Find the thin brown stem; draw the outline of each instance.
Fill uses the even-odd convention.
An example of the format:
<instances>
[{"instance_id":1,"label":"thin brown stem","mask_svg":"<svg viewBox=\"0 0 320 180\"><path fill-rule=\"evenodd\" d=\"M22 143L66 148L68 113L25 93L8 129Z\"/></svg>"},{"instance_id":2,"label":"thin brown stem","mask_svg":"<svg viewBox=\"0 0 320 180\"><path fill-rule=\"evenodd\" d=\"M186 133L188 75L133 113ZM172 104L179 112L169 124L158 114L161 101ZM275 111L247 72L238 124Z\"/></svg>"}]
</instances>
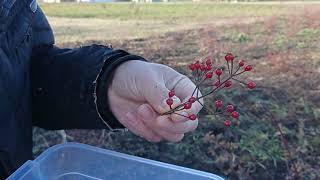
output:
<instances>
[{"instance_id":1,"label":"thin brown stem","mask_svg":"<svg viewBox=\"0 0 320 180\"><path fill-rule=\"evenodd\" d=\"M233 74L233 61L231 61L231 74Z\"/></svg>"},{"instance_id":2,"label":"thin brown stem","mask_svg":"<svg viewBox=\"0 0 320 180\"><path fill-rule=\"evenodd\" d=\"M247 84L243 81L239 80L235 78L232 78L232 80L234 80L244 85L245 85Z\"/></svg>"},{"instance_id":3,"label":"thin brown stem","mask_svg":"<svg viewBox=\"0 0 320 180\"><path fill-rule=\"evenodd\" d=\"M238 71L239 71L240 67L239 65L237 69L234 73L235 76Z\"/></svg>"},{"instance_id":4,"label":"thin brown stem","mask_svg":"<svg viewBox=\"0 0 320 180\"><path fill-rule=\"evenodd\" d=\"M191 96L192 98L195 92L198 88L197 84L195 88L196 89L194 89L192 94Z\"/></svg>"},{"instance_id":5,"label":"thin brown stem","mask_svg":"<svg viewBox=\"0 0 320 180\"><path fill-rule=\"evenodd\" d=\"M232 78L232 76L230 76L230 77L226 79L226 80L221 83L215 88L213 90L206 94L201 96L202 97L197 97L197 99L200 99L205 97L213 93L219 89L224 83Z\"/></svg>"},{"instance_id":6,"label":"thin brown stem","mask_svg":"<svg viewBox=\"0 0 320 180\"><path fill-rule=\"evenodd\" d=\"M201 100L197 100L198 103L203 107L205 106L199 101Z\"/></svg>"},{"instance_id":7,"label":"thin brown stem","mask_svg":"<svg viewBox=\"0 0 320 180\"><path fill-rule=\"evenodd\" d=\"M197 88L196 93L196 98L200 97L199 96L199 88Z\"/></svg>"},{"instance_id":8,"label":"thin brown stem","mask_svg":"<svg viewBox=\"0 0 320 180\"><path fill-rule=\"evenodd\" d=\"M237 76L247 71L244 71L246 70L243 71L239 73L234 75L235 76Z\"/></svg>"},{"instance_id":9,"label":"thin brown stem","mask_svg":"<svg viewBox=\"0 0 320 180\"><path fill-rule=\"evenodd\" d=\"M189 117L182 114L181 114L174 112L171 114L176 114L184 117L189 118Z\"/></svg>"},{"instance_id":10,"label":"thin brown stem","mask_svg":"<svg viewBox=\"0 0 320 180\"><path fill-rule=\"evenodd\" d=\"M292 160L292 155L289 147L288 140L286 139L280 126L278 122L277 124L277 128L280 134L282 142L284 146L286 151L287 151L289 158L289 160ZM298 177L298 170L295 163L293 163L294 173L296 174L293 176Z\"/></svg>"}]
</instances>

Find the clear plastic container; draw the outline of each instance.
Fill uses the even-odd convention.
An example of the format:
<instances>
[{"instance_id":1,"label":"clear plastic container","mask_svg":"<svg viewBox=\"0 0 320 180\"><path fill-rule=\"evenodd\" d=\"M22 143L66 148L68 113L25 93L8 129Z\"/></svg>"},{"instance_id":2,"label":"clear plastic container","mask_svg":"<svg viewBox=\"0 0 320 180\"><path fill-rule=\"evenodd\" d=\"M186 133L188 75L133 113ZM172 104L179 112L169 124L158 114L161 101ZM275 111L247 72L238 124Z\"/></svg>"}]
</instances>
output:
<instances>
[{"instance_id":1,"label":"clear plastic container","mask_svg":"<svg viewBox=\"0 0 320 180\"><path fill-rule=\"evenodd\" d=\"M33 161L28 161L7 179L10 180L213 180L222 180L224 179L216 175L200 171L168 164L146 159L125 154L77 143L67 143L65 144L57 145L50 148Z\"/></svg>"}]
</instances>

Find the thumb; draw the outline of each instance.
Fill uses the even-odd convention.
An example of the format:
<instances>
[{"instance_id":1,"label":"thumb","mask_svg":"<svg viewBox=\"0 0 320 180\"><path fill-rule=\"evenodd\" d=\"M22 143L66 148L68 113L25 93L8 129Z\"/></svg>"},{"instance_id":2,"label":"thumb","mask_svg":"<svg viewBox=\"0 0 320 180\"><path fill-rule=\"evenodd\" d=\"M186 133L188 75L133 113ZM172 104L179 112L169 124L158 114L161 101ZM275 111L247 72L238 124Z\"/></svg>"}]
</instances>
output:
<instances>
[{"instance_id":1,"label":"thumb","mask_svg":"<svg viewBox=\"0 0 320 180\"><path fill-rule=\"evenodd\" d=\"M170 106L166 103L167 99L169 99L169 94L170 90L166 87L164 83L155 82L153 86L150 88L145 89L146 93L146 97L145 97L148 102L154 109L156 111L160 114L164 113L170 110ZM178 106L181 102L181 100L176 96L171 97L171 98L173 101L173 103L171 107L174 108Z\"/></svg>"}]
</instances>

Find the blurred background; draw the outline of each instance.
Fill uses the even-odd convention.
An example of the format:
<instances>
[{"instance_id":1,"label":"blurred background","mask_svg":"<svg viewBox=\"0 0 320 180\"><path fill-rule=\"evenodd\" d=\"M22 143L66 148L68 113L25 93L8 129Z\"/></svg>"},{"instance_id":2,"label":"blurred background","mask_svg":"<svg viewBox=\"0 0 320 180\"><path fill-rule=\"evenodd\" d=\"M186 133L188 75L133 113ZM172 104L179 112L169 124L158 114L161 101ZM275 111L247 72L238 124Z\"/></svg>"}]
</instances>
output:
<instances>
[{"instance_id":1,"label":"blurred background","mask_svg":"<svg viewBox=\"0 0 320 180\"><path fill-rule=\"evenodd\" d=\"M191 75L185 66L195 59L209 54L215 59L223 62L224 52L231 52L254 66L254 71L246 79L254 80L258 85L255 90L249 91L244 88L236 88L217 94L225 101L236 104L240 114L239 125L228 129L223 126L223 121L214 117L204 110L202 111L198 129L193 133L188 133L180 143L150 143L133 135L129 132L110 132L106 130L71 130L49 131L34 127L34 153L35 157L47 148L56 144L71 141L80 142L129 154L209 172L231 179L294 179L320 179L320 10L320 1L242 1L238 0L226 1L206 1L196 0L192 1L150 0L43 0L39 3L52 25L56 38L57 45L61 47L77 47L94 43L111 44L116 48L121 48L142 56L154 62L168 65L187 75ZM213 107L214 99L205 102L208 108Z\"/></svg>"}]
</instances>

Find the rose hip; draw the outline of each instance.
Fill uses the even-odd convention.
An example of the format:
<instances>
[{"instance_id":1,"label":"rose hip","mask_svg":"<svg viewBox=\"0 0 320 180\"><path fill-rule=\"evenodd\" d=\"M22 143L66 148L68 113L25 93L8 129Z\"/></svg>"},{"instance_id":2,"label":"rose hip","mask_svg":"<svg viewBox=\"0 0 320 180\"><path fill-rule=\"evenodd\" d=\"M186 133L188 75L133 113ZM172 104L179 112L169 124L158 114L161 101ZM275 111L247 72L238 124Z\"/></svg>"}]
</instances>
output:
<instances>
[{"instance_id":1,"label":"rose hip","mask_svg":"<svg viewBox=\"0 0 320 180\"><path fill-rule=\"evenodd\" d=\"M233 81L229 80L225 82L225 87L227 87L227 88L232 86L232 82Z\"/></svg>"},{"instance_id":2,"label":"rose hip","mask_svg":"<svg viewBox=\"0 0 320 180\"><path fill-rule=\"evenodd\" d=\"M227 127L230 127L231 125L231 121L227 120L223 122L225 123L223 124Z\"/></svg>"},{"instance_id":3,"label":"rose hip","mask_svg":"<svg viewBox=\"0 0 320 180\"><path fill-rule=\"evenodd\" d=\"M233 61L235 57L234 56L232 53L227 53L225 56L225 60L228 61Z\"/></svg>"},{"instance_id":4,"label":"rose hip","mask_svg":"<svg viewBox=\"0 0 320 180\"><path fill-rule=\"evenodd\" d=\"M188 102L184 104L184 109L190 109L192 107L192 103Z\"/></svg>"},{"instance_id":5,"label":"rose hip","mask_svg":"<svg viewBox=\"0 0 320 180\"><path fill-rule=\"evenodd\" d=\"M198 117L194 114L193 114L189 116L189 119L192 120L196 120L197 118Z\"/></svg>"},{"instance_id":6,"label":"rose hip","mask_svg":"<svg viewBox=\"0 0 320 180\"><path fill-rule=\"evenodd\" d=\"M173 106L173 99L172 98L168 98L166 101L167 105L171 106L172 104Z\"/></svg>"},{"instance_id":7,"label":"rose hip","mask_svg":"<svg viewBox=\"0 0 320 180\"><path fill-rule=\"evenodd\" d=\"M220 76L222 74L222 70L221 69L217 69L215 72L217 76Z\"/></svg>"},{"instance_id":8,"label":"rose hip","mask_svg":"<svg viewBox=\"0 0 320 180\"><path fill-rule=\"evenodd\" d=\"M223 103L221 100L217 100L216 102L215 100L215 104L216 108L221 108Z\"/></svg>"},{"instance_id":9,"label":"rose hip","mask_svg":"<svg viewBox=\"0 0 320 180\"><path fill-rule=\"evenodd\" d=\"M245 69L243 70L247 71L251 71L252 70L252 66L250 65L245 66Z\"/></svg>"},{"instance_id":10,"label":"rose hip","mask_svg":"<svg viewBox=\"0 0 320 180\"><path fill-rule=\"evenodd\" d=\"M213 73L212 72L208 72L206 75L206 79L209 79L213 77Z\"/></svg>"},{"instance_id":11,"label":"rose hip","mask_svg":"<svg viewBox=\"0 0 320 180\"><path fill-rule=\"evenodd\" d=\"M244 66L245 62L244 64L244 60L240 60L239 63L240 68L241 67Z\"/></svg>"},{"instance_id":12,"label":"rose hip","mask_svg":"<svg viewBox=\"0 0 320 180\"><path fill-rule=\"evenodd\" d=\"M195 64L190 64L189 67L190 70L193 71L196 69L196 68Z\"/></svg>"},{"instance_id":13,"label":"rose hip","mask_svg":"<svg viewBox=\"0 0 320 180\"><path fill-rule=\"evenodd\" d=\"M200 68L201 71L205 71L206 70L206 66L205 65L201 65Z\"/></svg>"},{"instance_id":14,"label":"rose hip","mask_svg":"<svg viewBox=\"0 0 320 180\"><path fill-rule=\"evenodd\" d=\"M190 97L192 98L189 98L188 102L193 103L197 100L196 99L195 97Z\"/></svg>"},{"instance_id":15,"label":"rose hip","mask_svg":"<svg viewBox=\"0 0 320 180\"><path fill-rule=\"evenodd\" d=\"M207 72L208 71L212 70L212 66L211 65L207 65L206 68Z\"/></svg>"},{"instance_id":16,"label":"rose hip","mask_svg":"<svg viewBox=\"0 0 320 180\"><path fill-rule=\"evenodd\" d=\"M230 113L231 113L235 110L234 109L233 105L230 105L230 104L226 106L226 111Z\"/></svg>"},{"instance_id":17,"label":"rose hip","mask_svg":"<svg viewBox=\"0 0 320 180\"><path fill-rule=\"evenodd\" d=\"M214 86L219 86L221 84L220 81L216 81L214 84Z\"/></svg>"},{"instance_id":18,"label":"rose hip","mask_svg":"<svg viewBox=\"0 0 320 180\"><path fill-rule=\"evenodd\" d=\"M176 95L175 94L175 93L172 89L168 94L170 98Z\"/></svg>"},{"instance_id":19,"label":"rose hip","mask_svg":"<svg viewBox=\"0 0 320 180\"><path fill-rule=\"evenodd\" d=\"M196 69L199 69L201 65L199 64L201 63L197 62L194 64Z\"/></svg>"},{"instance_id":20,"label":"rose hip","mask_svg":"<svg viewBox=\"0 0 320 180\"><path fill-rule=\"evenodd\" d=\"M254 89L256 86L257 85L253 82L249 82L247 85L248 88L250 89Z\"/></svg>"},{"instance_id":21,"label":"rose hip","mask_svg":"<svg viewBox=\"0 0 320 180\"><path fill-rule=\"evenodd\" d=\"M238 112L234 111L231 113L231 116L235 119L237 119L239 116Z\"/></svg>"}]
</instances>

